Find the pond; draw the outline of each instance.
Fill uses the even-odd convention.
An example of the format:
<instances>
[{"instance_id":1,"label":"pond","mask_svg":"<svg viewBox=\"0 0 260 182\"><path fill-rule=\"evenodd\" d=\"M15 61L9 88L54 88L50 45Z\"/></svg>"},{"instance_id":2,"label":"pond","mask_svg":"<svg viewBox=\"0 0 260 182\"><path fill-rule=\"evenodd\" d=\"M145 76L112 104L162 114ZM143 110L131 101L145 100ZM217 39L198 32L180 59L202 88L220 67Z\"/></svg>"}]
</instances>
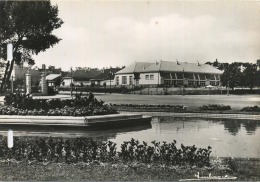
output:
<instances>
[{"instance_id":1,"label":"pond","mask_svg":"<svg viewBox=\"0 0 260 182\"><path fill-rule=\"evenodd\" d=\"M150 142L154 140L161 141L171 142L176 139L178 147L181 143L187 146L192 145L203 148L210 146L212 147L212 155L218 157L231 157L254 158L260 158L260 121L242 120L207 119L187 118L176 118L168 116L161 116L159 117L153 117L151 124L141 126L109 129L95 130L87 129L89 130L76 129L52 128L46 127L38 129L25 127L13 128L0 127L0 135L7 136L7 129L12 129L14 133L14 136L23 137L46 137L50 136L57 137L64 137L68 138L75 137L89 137L99 140L110 140L117 143L118 149L123 141L128 141L132 138L142 141Z\"/></svg>"}]
</instances>

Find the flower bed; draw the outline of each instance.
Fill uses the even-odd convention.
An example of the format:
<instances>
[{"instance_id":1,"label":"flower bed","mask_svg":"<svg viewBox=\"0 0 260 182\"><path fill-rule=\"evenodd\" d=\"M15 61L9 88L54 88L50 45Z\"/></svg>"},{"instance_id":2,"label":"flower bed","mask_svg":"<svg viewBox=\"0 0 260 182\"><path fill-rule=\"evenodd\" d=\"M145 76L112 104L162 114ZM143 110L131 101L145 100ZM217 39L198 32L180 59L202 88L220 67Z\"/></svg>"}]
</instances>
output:
<instances>
[{"instance_id":1,"label":"flower bed","mask_svg":"<svg viewBox=\"0 0 260 182\"><path fill-rule=\"evenodd\" d=\"M48 100L40 99L32 99L29 95L17 94L13 94L5 97L5 106L0 108L0 115L38 115L61 116L85 116L98 115L115 114L119 113L110 105L106 105L102 100L98 101L91 92L89 96L83 97L80 95L76 95L75 99L68 99L64 100L58 99L52 99Z\"/></svg>"},{"instance_id":2,"label":"flower bed","mask_svg":"<svg viewBox=\"0 0 260 182\"><path fill-rule=\"evenodd\" d=\"M206 149L190 146L185 146L181 144L181 148L177 148L175 139L172 143L163 142L163 143L153 141L151 146L144 142L140 142L134 139L124 142L121 146L121 150L117 152L117 148L116 144L110 141L106 142L99 142L86 138L65 139L55 138L42 138L34 140L22 139L24 140L18 140L18 138L14 137L14 147L10 149L7 146L7 141L6 137L0 137L0 158L5 159L14 159L18 161L25 160L33 161L34 160L41 162L64 162L68 163L89 162L97 161L98 162L117 162L121 161L126 162L140 162L148 164L154 163L168 165L188 165L201 167L210 165L210 160L211 146Z\"/></svg>"},{"instance_id":3,"label":"flower bed","mask_svg":"<svg viewBox=\"0 0 260 182\"><path fill-rule=\"evenodd\" d=\"M198 108L201 110L208 110L212 111L219 110L223 111L226 110L231 110L231 108L228 104L227 106L223 105L211 104L207 105L204 105Z\"/></svg>"},{"instance_id":4,"label":"flower bed","mask_svg":"<svg viewBox=\"0 0 260 182\"><path fill-rule=\"evenodd\" d=\"M252 112L260 112L260 107L256 105L257 106L254 106L250 107L250 106L242 108L241 111Z\"/></svg>"},{"instance_id":5,"label":"flower bed","mask_svg":"<svg viewBox=\"0 0 260 182\"><path fill-rule=\"evenodd\" d=\"M185 106L181 105L163 105L155 104L151 105L150 103L150 105L146 104L112 104L113 107L118 108L126 108L143 109L164 109L181 110L186 110L187 108Z\"/></svg>"}]
</instances>

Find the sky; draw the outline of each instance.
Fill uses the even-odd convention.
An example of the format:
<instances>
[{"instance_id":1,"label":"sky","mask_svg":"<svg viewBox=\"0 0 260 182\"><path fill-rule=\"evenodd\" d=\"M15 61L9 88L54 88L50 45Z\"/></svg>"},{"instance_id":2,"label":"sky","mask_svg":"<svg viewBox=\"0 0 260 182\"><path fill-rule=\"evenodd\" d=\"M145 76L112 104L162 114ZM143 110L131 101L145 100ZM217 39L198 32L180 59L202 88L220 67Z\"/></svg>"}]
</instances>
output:
<instances>
[{"instance_id":1,"label":"sky","mask_svg":"<svg viewBox=\"0 0 260 182\"><path fill-rule=\"evenodd\" d=\"M200 62L201 64L209 61L213 62L217 59L221 62L245 62L256 63L256 59L260 59L260 23L259 19L260 15L260 1L185 1L125 0L110 1L76 0L52 0L52 4L58 6L59 10L59 16L64 22L61 28L57 29L53 33L62 39L60 43L34 57L38 67L44 64L62 68L66 70L77 67L94 67L101 68L105 67L126 66L136 62L174 61L185 62Z\"/></svg>"}]
</instances>

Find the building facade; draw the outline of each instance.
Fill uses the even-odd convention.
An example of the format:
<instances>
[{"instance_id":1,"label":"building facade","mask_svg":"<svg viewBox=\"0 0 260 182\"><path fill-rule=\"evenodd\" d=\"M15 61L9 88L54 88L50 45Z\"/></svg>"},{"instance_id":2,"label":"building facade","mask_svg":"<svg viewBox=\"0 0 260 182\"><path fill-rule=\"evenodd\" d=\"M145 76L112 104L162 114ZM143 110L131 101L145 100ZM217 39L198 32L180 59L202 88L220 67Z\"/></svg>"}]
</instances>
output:
<instances>
[{"instance_id":1,"label":"building facade","mask_svg":"<svg viewBox=\"0 0 260 182\"><path fill-rule=\"evenodd\" d=\"M115 85L129 86L133 85L138 86L138 85L157 86L162 85L174 87L178 87L182 86L189 87L201 87L210 85L213 86L220 86L220 76L223 72L210 65L206 64L193 63L181 62L175 62L161 61L153 63L141 62L136 62L125 68L115 73Z\"/></svg>"}]
</instances>

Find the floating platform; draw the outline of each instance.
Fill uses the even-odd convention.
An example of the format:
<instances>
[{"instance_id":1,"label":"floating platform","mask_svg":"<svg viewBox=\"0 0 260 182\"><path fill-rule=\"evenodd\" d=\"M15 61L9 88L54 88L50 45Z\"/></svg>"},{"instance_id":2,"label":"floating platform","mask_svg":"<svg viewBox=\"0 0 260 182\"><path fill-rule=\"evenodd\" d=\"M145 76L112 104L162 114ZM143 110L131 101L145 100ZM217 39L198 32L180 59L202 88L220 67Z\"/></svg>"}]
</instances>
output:
<instances>
[{"instance_id":1,"label":"floating platform","mask_svg":"<svg viewBox=\"0 0 260 182\"><path fill-rule=\"evenodd\" d=\"M83 117L61 116L32 116L10 115L0 115L0 125L17 126L61 126L82 127L106 127L110 126L111 127L135 125L146 124L151 122L152 117L150 116L145 116L138 114L114 114L110 115L106 115L90 116Z\"/></svg>"}]
</instances>

